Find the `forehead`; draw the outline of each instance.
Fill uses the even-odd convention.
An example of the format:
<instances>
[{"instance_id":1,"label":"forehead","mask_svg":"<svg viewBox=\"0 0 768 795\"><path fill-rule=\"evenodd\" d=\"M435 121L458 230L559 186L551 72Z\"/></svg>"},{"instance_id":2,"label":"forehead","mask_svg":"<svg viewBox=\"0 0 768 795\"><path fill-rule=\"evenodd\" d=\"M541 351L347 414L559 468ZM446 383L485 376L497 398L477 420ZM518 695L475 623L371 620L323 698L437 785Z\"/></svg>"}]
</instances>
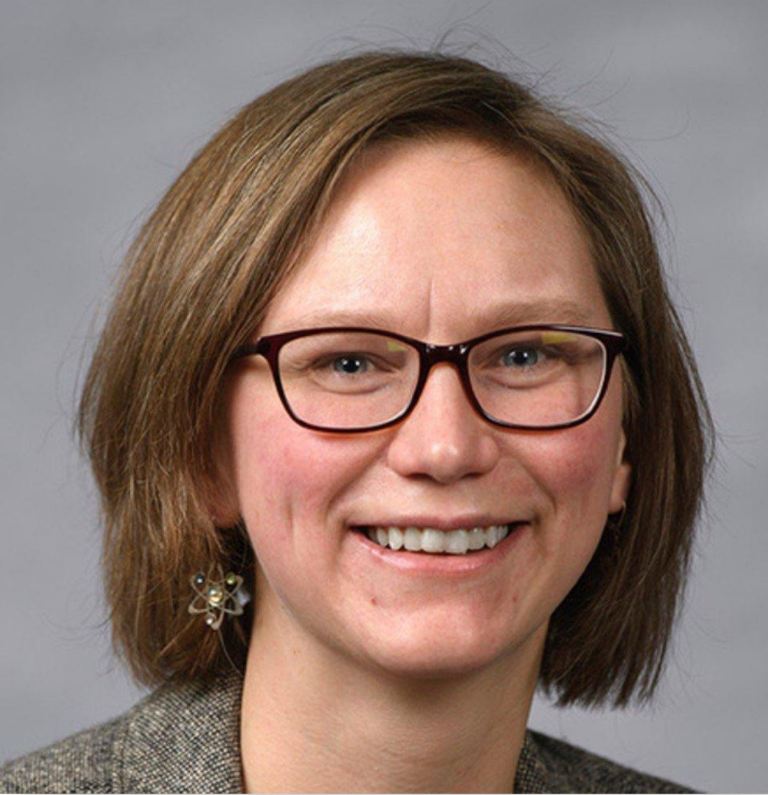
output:
<instances>
[{"instance_id":1,"label":"forehead","mask_svg":"<svg viewBox=\"0 0 768 795\"><path fill-rule=\"evenodd\" d=\"M568 322L599 326L611 325L592 262L587 238L561 190L545 170L525 154L498 153L487 146L461 137L440 140L378 145L363 154L340 180L325 218L305 257L274 299L261 330L266 333L323 325L374 325L438 342L454 340L504 325L531 322Z\"/></svg>"}]
</instances>

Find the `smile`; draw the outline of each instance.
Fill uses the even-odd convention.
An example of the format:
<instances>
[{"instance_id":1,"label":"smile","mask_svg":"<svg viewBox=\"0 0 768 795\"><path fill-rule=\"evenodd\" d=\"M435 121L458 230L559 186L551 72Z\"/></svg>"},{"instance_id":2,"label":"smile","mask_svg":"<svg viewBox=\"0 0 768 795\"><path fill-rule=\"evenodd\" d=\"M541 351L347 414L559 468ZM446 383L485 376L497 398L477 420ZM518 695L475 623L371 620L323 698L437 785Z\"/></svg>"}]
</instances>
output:
<instances>
[{"instance_id":1,"label":"smile","mask_svg":"<svg viewBox=\"0 0 768 795\"><path fill-rule=\"evenodd\" d=\"M370 540L382 547L397 551L403 549L412 552L421 552L431 554L444 554L463 555L485 549L491 549L507 537L515 523L511 525L493 525L486 527L463 528L447 531L431 528L401 527L369 527L361 528Z\"/></svg>"}]
</instances>

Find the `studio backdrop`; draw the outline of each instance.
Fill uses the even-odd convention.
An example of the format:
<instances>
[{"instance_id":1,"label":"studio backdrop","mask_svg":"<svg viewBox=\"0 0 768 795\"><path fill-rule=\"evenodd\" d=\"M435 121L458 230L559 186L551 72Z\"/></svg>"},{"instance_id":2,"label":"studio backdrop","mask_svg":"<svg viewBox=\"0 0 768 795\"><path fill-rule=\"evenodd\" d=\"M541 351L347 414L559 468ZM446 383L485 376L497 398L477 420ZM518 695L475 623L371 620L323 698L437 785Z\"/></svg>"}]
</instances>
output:
<instances>
[{"instance_id":1,"label":"studio backdrop","mask_svg":"<svg viewBox=\"0 0 768 795\"><path fill-rule=\"evenodd\" d=\"M718 458L709 483L708 510L700 523L693 572L662 687L653 707L620 712L559 711L537 697L529 724L626 764L708 791L765 791L767 777L768 695L764 662L768 655L766 489L768 478L768 365L765 303L768 287L768 6L763 2L619 2L615 0L399 2L392 0L163 0L4 0L0 5L0 436L2 531L0 569L0 761L17 756L120 713L141 696L111 655L99 570L100 529L94 487L71 434L78 391L106 309L118 263L141 222L191 156L233 111L272 85L326 58L376 46L441 49L475 58L523 77L542 93L603 123L607 134L650 181L668 211L664 253L673 293L699 362L718 431Z\"/></svg>"}]
</instances>

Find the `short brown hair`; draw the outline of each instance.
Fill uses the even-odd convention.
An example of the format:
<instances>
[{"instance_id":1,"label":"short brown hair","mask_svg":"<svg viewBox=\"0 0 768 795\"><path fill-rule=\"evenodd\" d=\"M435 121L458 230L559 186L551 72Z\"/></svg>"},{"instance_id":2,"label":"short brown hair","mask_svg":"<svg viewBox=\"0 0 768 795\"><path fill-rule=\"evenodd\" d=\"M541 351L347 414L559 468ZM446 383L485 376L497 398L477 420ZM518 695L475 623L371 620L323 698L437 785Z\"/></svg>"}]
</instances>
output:
<instances>
[{"instance_id":1,"label":"short brown hair","mask_svg":"<svg viewBox=\"0 0 768 795\"><path fill-rule=\"evenodd\" d=\"M308 245L344 168L366 147L379 140L463 134L503 150L529 152L551 171L584 227L612 320L629 340L624 358L626 455L632 466L633 483L621 527L608 523L592 561L550 620L539 684L558 704L613 705L649 700L658 684L684 587L711 441L711 423L693 358L664 281L647 200L652 196L642 178L599 136L510 77L470 60L433 53L372 52L322 64L284 83L244 107L194 158L157 206L128 253L117 294L85 382L79 414L79 430L101 494L105 527L104 570L115 645L141 683L212 676L227 664L215 633L186 609L191 597L190 575L215 563L240 572L252 588L253 554L242 527L216 528L207 499L216 480L213 449L223 382L232 351L252 335L276 291ZM241 618L222 625L221 633L232 658L244 660L253 610Z\"/></svg>"}]
</instances>

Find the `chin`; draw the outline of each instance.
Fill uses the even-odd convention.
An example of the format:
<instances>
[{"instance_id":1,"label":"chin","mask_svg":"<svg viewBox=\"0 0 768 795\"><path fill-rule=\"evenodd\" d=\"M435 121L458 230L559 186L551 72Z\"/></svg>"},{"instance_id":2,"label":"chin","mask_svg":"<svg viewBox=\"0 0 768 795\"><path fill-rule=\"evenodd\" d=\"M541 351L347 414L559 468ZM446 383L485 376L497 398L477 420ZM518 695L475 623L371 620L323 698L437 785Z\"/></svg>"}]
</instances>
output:
<instances>
[{"instance_id":1,"label":"chin","mask_svg":"<svg viewBox=\"0 0 768 795\"><path fill-rule=\"evenodd\" d=\"M375 667L380 672L396 678L423 680L448 679L468 676L490 668L513 655L517 646L512 638L504 642L483 633L451 632L432 627L428 632L397 633L388 640L381 633L370 643L366 644L363 654L366 663Z\"/></svg>"}]
</instances>

